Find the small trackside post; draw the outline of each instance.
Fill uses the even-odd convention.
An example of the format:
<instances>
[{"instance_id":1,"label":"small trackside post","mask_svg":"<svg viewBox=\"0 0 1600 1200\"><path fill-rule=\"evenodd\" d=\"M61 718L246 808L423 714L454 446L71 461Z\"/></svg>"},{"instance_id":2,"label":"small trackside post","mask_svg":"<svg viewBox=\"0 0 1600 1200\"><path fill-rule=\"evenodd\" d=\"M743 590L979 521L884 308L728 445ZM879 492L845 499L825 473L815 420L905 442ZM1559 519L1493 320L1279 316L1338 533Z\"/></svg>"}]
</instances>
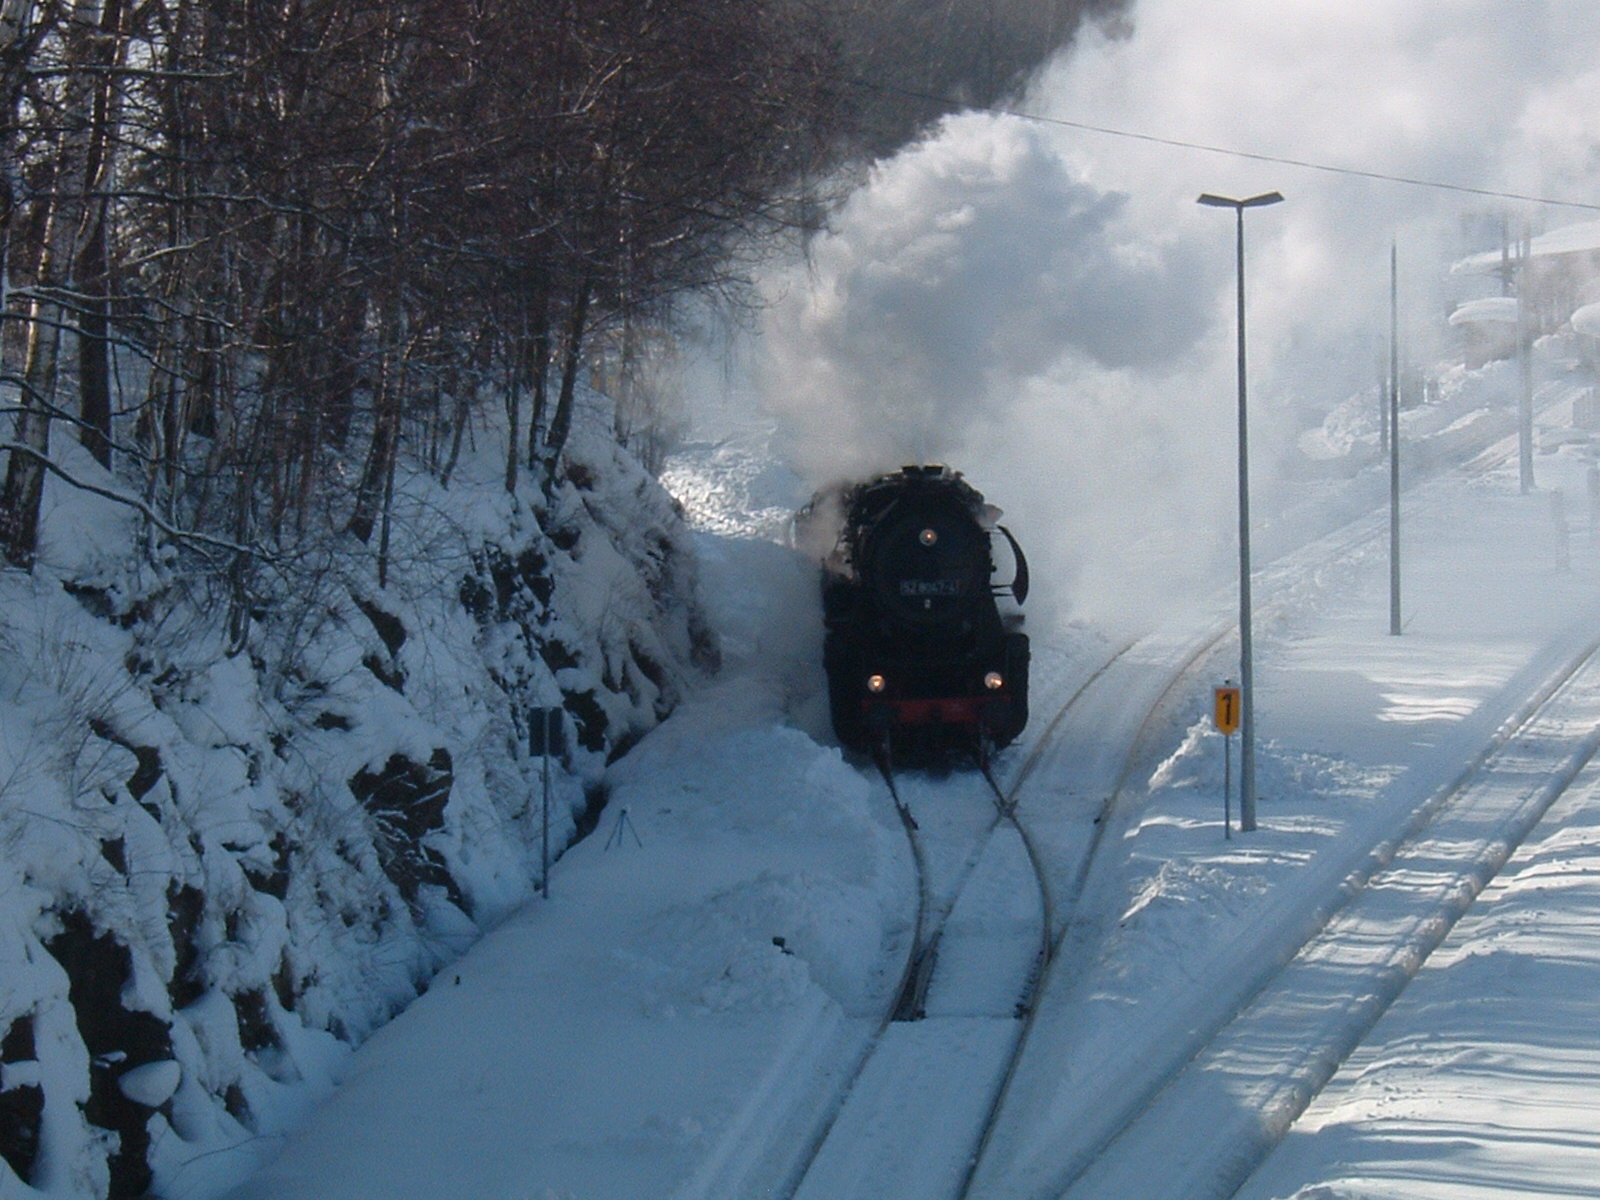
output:
<instances>
[{"instance_id":1,"label":"small trackside post","mask_svg":"<svg viewBox=\"0 0 1600 1200\"><path fill-rule=\"evenodd\" d=\"M562 753L562 734L561 715L564 710L559 706L537 708L531 713L528 728L530 752L542 756L541 853L541 897L549 899L550 850L549 829L551 802L551 757Z\"/></svg>"},{"instance_id":2,"label":"small trackside post","mask_svg":"<svg viewBox=\"0 0 1600 1200\"><path fill-rule=\"evenodd\" d=\"M1231 750L1232 736L1239 726L1241 713L1241 692L1232 680L1227 680L1224 685L1214 688L1214 706L1213 715L1215 727L1224 735L1224 822L1225 840L1231 840Z\"/></svg>"}]
</instances>

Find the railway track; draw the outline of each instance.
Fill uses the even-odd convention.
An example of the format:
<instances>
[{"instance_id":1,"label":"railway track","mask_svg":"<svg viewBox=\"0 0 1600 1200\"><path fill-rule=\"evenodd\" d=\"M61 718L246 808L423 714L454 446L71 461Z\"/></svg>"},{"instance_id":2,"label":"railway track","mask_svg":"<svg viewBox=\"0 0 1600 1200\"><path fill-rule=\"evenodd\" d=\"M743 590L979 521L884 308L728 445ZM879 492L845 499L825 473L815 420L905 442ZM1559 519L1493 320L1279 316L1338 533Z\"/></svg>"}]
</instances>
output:
<instances>
[{"instance_id":1,"label":"railway track","mask_svg":"<svg viewBox=\"0 0 1600 1200\"><path fill-rule=\"evenodd\" d=\"M1291 555L1283 556L1258 573L1257 619L1265 625L1293 608L1307 576L1306 561L1318 559L1317 584L1321 586L1364 558L1386 533L1386 516L1374 513L1331 532ZM1096 824L1097 840L1118 824L1116 818L1130 807L1129 785L1136 769L1149 759L1149 746L1161 714L1203 666L1213 661L1237 628L1230 622L1221 622L1197 638L1185 654L1162 693L1156 697L1129 746L1124 766ZM1077 969L1074 960L1085 963L1108 931L1104 928L1074 928L1074 917L1096 855L1092 852L1081 858L1078 873L1062 891L1062 910L1067 913L1048 959L1054 961L1057 976L1071 977ZM998 1171L983 1176L984 1152L999 1125L1050 977L1043 979L985 1126L982 1140L959 1196L988 1195ZM1516 452L1514 438L1484 449L1463 468L1467 475L1480 478L1505 462ZM1036 1195L1041 1199L1063 1194L1075 1176L1069 1171ZM1114 1188L1084 1194L1114 1196L1145 1194L1138 1187L1120 1192ZM1192 1044L1178 1054L1178 1061L1198 1052ZM1549 689L1540 689L1533 703L1548 700ZM1069 942L1077 953L1069 956L1062 952ZM1089 914L1101 913L1103 906L1089 905ZM1465 773L1452 787L1466 787ZM1558 673L1563 682L1575 666ZM1427 805L1416 821L1424 820L1431 807ZM1374 851L1375 856L1385 853L1388 843ZM1180 1187L1170 1193L1175 1196L1188 1194ZM1354 881L1346 880L1346 896ZM1173 1178L1182 1178L1182 1171L1173 1171ZM1584 762L1593 749L1584 752Z\"/></svg>"},{"instance_id":2,"label":"railway track","mask_svg":"<svg viewBox=\"0 0 1600 1200\"><path fill-rule=\"evenodd\" d=\"M1137 1195L1145 1200L1230 1198L1401 991L1457 920L1600 750L1600 646L1599 642L1586 645L1547 677L1531 698L1504 723L1476 758L1418 808L1404 831L1374 849L1366 863L1347 881L1342 904L1319 915L1316 929L1284 964L1242 973L1242 983L1212 1024L1167 1041L1155 1062L1147 1060L1105 1087L1107 1115L1077 1132L1073 1147L1056 1146L1052 1156L1061 1166L1046 1180L998 1188L999 1195L1083 1199ZM1191 1114L1208 1114L1202 1131Z\"/></svg>"},{"instance_id":3,"label":"railway track","mask_svg":"<svg viewBox=\"0 0 1600 1200\"><path fill-rule=\"evenodd\" d=\"M1235 624L1225 617L1174 639L1148 638L1125 642L1104 658L1053 715L1026 755L1004 780L988 769L978 772L992 813L942 889L932 886L924 828L929 809L975 802L943 786L907 799L891 772L884 779L903 827L918 881L917 915L892 1001L782 1190L773 1193L785 1200L830 1200L897 1195L965 1200L982 1195L980 1171L1029 1045L1046 994L1056 979L1092 952L1099 933L1076 912L1110 832L1120 827L1135 791L1131 780L1152 755L1166 715L1186 697L1235 636ZM1034 924L1026 954L1015 945L997 955L992 929L951 946L950 923L966 895L984 888L986 854L1011 866L986 865L1033 891ZM1134 710L1111 723L1125 732L1108 734L1110 751L1097 766L1071 772L1085 787L1069 829L1041 838L1024 802L1031 782L1063 751L1078 760L1081 746L1100 741L1106 707ZM920 1124L938 1131L942 1149L899 1147L927 1176L888 1190L873 1170L897 1152L885 1144L884 1127L919 1124L881 1119L898 1101L894 1091L925 1092L942 1086L967 1088L956 1109ZM1361 554L1379 529L1342 530L1322 543L1318 554L1333 562ZM985 991L988 1007L936 1000L941 982L948 997L968 995L974 971L998 975ZM950 983L951 963L965 956L968 984ZM949 1023L989 1024L980 1038ZM928 1064L942 1058L959 1065L944 1073ZM1269 597L1257 611L1270 614L1275 604Z\"/></svg>"},{"instance_id":4,"label":"railway track","mask_svg":"<svg viewBox=\"0 0 1600 1200\"><path fill-rule=\"evenodd\" d=\"M980 1177L974 1194L1016 1200L1090 1200L1097 1197L1229 1197L1390 1003L1470 902L1596 752L1600 725L1600 674L1595 645L1584 645L1543 682L1524 671L1528 699L1516 708L1457 776L1418 806L1400 834L1378 841L1353 870L1309 871L1305 889L1314 899L1281 914L1269 936L1253 928L1190 982L1212 1005L1206 1013L1159 1014L1109 1074L1103 1061L1087 1068L1095 1098L1052 1115L1065 1131L1022 1167L1004 1163ZM1329 962L1373 932L1362 924L1366 897L1390 895L1434 861L1452 866L1436 890L1438 903L1397 936L1377 982L1365 992L1360 981L1346 986L1359 1002L1322 1037L1306 1037L1306 1014L1339 1011L1340 991L1320 994L1291 982L1328 971ZM1520 799L1508 816L1489 813L1476 852L1463 858L1458 847L1479 835L1471 830L1435 836L1470 800L1478 781L1503 768L1546 780ZM1304 587L1306 555L1323 554L1329 564L1360 557L1382 527L1380 517L1355 521L1257 575L1279 575L1288 593ZM1554 758L1531 770L1524 758L1502 768L1517 744L1530 740L1554 744L1549 714L1570 700L1574 688L1594 693L1577 701L1579 731ZM1514 453L1515 439L1483 450L1464 470L1468 476L1485 476ZM1293 1016L1267 1035L1273 1013L1259 997L1291 995ZM1261 964L1291 961L1307 964L1278 975L1263 975ZM1085 949L1095 948L1106 929L1088 930L1078 940ZM1439 501L1423 495L1410 503L1431 509ZM1058 975L1071 967L1057 955Z\"/></svg>"},{"instance_id":5,"label":"railway track","mask_svg":"<svg viewBox=\"0 0 1600 1200\"><path fill-rule=\"evenodd\" d=\"M1068 713L1131 646L1123 646L1108 657L1066 698L1008 784L983 763L977 772L936 780L882 769L881 776L901 822L917 882L916 914L896 986L872 1034L777 1194L789 1200L833 1200L886 1195L879 1174L885 1159L901 1152L907 1163L895 1169L922 1173L905 1194L963 1196L1021 1045L1037 991L1046 979L1059 925L1050 876L1040 848L1018 810L1018 796ZM942 1112L928 1120L941 1146L931 1158L924 1147L886 1147L877 1127L886 1106L908 1100L930 1101ZM967 813L966 828L949 829L953 809ZM1031 899L1018 904L1018 880ZM980 822L970 820L980 804L986 815ZM959 1128L972 1131L965 1145Z\"/></svg>"},{"instance_id":6,"label":"railway track","mask_svg":"<svg viewBox=\"0 0 1600 1200\"><path fill-rule=\"evenodd\" d=\"M990 815L960 853L930 851L924 835L936 809L974 803L973 789L915 785L909 798L892 771L883 774L902 826L918 879L917 914L892 1002L886 1005L876 1032L777 1196L790 1200L839 1200L896 1195L962 1200L975 1195L974 1182L1024 1054L1056 959L1074 928L1073 912L1129 790L1128 781L1148 753L1161 716L1232 635L1232 623L1220 620L1174 655L1169 646L1135 639L1116 647L1058 708L1028 752L1004 777L985 765L971 778L984 788ZM1103 711L1110 697L1125 698L1131 677L1138 677L1136 729L1077 806L1065 836L1057 829L1053 841L1040 836L1026 810L1029 785L1063 747L1094 739L1102 719L1092 714L1073 721L1081 707ZM1014 904L1030 892L1026 934L993 919L1003 890ZM886 1146L884 1125L929 1129L939 1146ZM926 1121L886 1120L887 1111L903 1108L908 1098L915 1104L935 1100ZM931 862L940 857L961 860L940 887L931 882ZM966 907L986 918L967 927L960 919ZM1144 661L1128 663L1142 649Z\"/></svg>"}]
</instances>

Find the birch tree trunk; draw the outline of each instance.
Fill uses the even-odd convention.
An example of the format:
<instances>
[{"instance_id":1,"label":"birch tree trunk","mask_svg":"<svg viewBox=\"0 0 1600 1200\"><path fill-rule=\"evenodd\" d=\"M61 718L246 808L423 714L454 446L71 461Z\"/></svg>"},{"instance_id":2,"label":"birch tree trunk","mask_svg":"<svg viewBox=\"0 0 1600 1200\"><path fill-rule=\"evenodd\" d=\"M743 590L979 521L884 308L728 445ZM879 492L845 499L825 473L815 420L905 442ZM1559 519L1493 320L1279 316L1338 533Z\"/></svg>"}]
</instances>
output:
<instances>
[{"instance_id":1,"label":"birch tree trunk","mask_svg":"<svg viewBox=\"0 0 1600 1200\"><path fill-rule=\"evenodd\" d=\"M122 57L124 0L105 0L97 35L90 49L89 64L94 70L85 166L83 220L79 233L75 275L78 288L78 357L81 419L80 440L103 467L111 466L112 416L110 356L108 339L111 305L107 221L109 201L102 193L109 175L117 83L113 74Z\"/></svg>"},{"instance_id":2,"label":"birch tree trunk","mask_svg":"<svg viewBox=\"0 0 1600 1200\"><path fill-rule=\"evenodd\" d=\"M3 487L0 491L0 552L11 564L30 571L36 558L46 464L49 460L51 423L62 415L55 401L56 369L63 316L59 297L72 291L71 269L75 239L82 220L89 161L89 131L93 89L88 72L71 72L63 88L61 132L50 187L39 203L44 206L43 233L28 306L25 362L20 383L19 410ZM84 31L98 27L98 0L74 0L65 25L65 58L68 64L81 64L85 58Z\"/></svg>"}]
</instances>

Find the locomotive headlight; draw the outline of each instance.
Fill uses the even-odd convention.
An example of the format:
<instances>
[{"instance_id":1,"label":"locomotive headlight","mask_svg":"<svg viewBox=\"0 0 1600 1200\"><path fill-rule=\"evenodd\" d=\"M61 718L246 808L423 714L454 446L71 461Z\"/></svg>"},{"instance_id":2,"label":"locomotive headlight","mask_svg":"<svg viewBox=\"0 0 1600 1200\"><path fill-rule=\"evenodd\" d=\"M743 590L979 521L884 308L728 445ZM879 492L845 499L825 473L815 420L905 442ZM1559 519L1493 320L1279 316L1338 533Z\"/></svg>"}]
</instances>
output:
<instances>
[{"instance_id":1,"label":"locomotive headlight","mask_svg":"<svg viewBox=\"0 0 1600 1200\"><path fill-rule=\"evenodd\" d=\"M887 682L882 674L873 674L868 677L866 682L867 690L875 695L883 692Z\"/></svg>"},{"instance_id":2,"label":"locomotive headlight","mask_svg":"<svg viewBox=\"0 0 1600 1200\"><path fill-rule=\"evenodd\" d=\"M989 690L993 691L998 690L1004 686L1004 679L1000 672L990 671L984 676L984 686Z\"/></svg>"},{"instance_id":3,"label":"locomotive headlight","mask_svg":"<svg viewBox=\"0 0 1600 1200\"><path fill-rule=\"evenodd\" d=\"M938 532L932 528L925 528L918 534L918 539L921 545L925 547L933 547L938 541Z\"/></svg>"}]
</instances>

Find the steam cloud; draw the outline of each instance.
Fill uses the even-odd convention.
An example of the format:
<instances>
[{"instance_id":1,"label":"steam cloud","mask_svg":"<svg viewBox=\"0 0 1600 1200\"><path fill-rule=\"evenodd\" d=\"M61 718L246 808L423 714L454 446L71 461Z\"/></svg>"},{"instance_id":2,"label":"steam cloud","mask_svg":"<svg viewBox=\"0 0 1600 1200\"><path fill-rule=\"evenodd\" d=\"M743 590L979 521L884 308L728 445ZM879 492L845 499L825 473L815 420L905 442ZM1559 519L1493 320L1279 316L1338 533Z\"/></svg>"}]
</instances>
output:
<instances>
[{"instance_id":1,"label":"steam cloud","mask_svg":"<svg viewBox=\"0 0 1600 1200\"><path fill-rule=\"evenodd\" d=\"M790 280L765 337L770 357L768 390L789 422L794 461L818 480L950 455L974 429L1014 416L1018 384L1071 359L1113 370L1139 368L1164 361L1192 341L1207 319L1200 304L1174 304L1173 297L1193 296L1201 279L1194 253L1157 244L1126 225L1124 197L1077 181L1037 127L1017 119L970 114L945 121L926 141L880 165L813 249L808 278Z\"/></svg>"},{"instance_id":2,"label":"steam cloud","mask_svg":"<svg viewBox=\"0 0 1600 1200\"><path fill-rule=\"evenodd\" d=\"M1593 216L1167 146L1001 116L970 114L945 121L923 141L879 165L815 247L807 267L774 282L762 391L784 430L793 463L818 485L918 460L950 461L1007 511L1066 613L1096 620L1225 581L1233 552L1233 216L1193 204L1202 190L1240 196L1277 188L1289 203L1247 217L1254 492L1262 518L1289 489L1276 475L1297 435L1336 402L1372 384L1387 330L1389 241L1399 242L1408 357L1424 362L1438 350L1423 334L1443 327L1447 263L1468 251L1462 219L1506 217L1539 229ZM1046 73L1022 108L1073 121L1407 177L1584 200L1600 196L1600 6L1548 0L1506 5L1498 0L1351 0L1337 7L1228 0L1197 10L1184 0L1143 0L1130 38L1087 37Z\"/></svg>"}]
</instances>

